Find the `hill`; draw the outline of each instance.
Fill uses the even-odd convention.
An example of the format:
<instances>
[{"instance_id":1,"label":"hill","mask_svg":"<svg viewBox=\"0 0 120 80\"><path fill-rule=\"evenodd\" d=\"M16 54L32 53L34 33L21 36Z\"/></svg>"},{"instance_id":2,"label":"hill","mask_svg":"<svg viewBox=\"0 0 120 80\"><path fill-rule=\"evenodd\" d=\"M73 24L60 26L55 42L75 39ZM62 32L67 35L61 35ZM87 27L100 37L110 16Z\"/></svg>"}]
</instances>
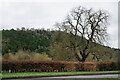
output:
<instances>
[{"instance_id":1,"label":"hill","mask_svg":"<svg viewBox=\"0 0 120 80\"><path fill-rule=\"evenodd\" d=\"M30 30L25 31L23 30L16 30L13 29L9 30L3 30L2 33L2 38L4 39L2 39L3 55L10 52L15 53L19 50L25 50L32 51L40 53L45 52L47 53L48 51L48 47L50 46L51 34L49 31L41 30L32 31Z\"/></svg>"},{"instance_id":2,"label":"hill","mask_svg":"<svg viewBox=\"0 0 120 80\"><path fill-rule=\"evenodd\" d=\"M16 30L13 29L9 30L2 30L2 55L4 56L6 54L11 53L15 55L19 50L21 50L31 52L42 54L44 53L54 60L69 61L76 61L76 58L74 56L74 52L70 49L66 48L66 44L67 45L69 44L68 40L69 34L68 34L61 32L57 31L53 31L37 29L32 30L27 29L27 30L24 29L20 30ZM93 54L97 54L99 59L100 59L99 61L113 61L117 60L117 55L118 51L120 51L119 49L111 48L110 47L101 45L96 43L91 43L93 44L91 45L95 47L90 50L96 52ZM86 60L89 61L97 61L99 60L94 59L94 55L90 54L92 55ZM85 39L83 42L82 40L80 44L81 46L78 48L82 48L82 44L84 44ZM76 43L78 39L79 41L81 37L78 36L76 41Z\"/></svg>"}]
</instances>

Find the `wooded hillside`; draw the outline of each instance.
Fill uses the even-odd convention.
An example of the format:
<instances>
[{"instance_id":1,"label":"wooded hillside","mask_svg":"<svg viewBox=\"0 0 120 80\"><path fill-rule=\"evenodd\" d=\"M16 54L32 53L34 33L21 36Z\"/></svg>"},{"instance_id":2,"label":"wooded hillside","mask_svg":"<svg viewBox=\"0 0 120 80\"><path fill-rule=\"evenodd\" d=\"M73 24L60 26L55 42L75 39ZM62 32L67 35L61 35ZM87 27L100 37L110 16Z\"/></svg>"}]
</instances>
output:
<instances>
[{"instance_id":1,"label":"wooded hillside","mask_svg":"<svg viewBox=\"0 0 120 80\"><path fill-rule=\"evenodd\" d=\"M2 30L2 51L3 59L10 59L8 56L13 55L14 58L18 52L22 51L24 52L18 54L26 54L31 56L32 57L34 53L35 54L44 54L48 56L44 58L50 58L46 60L53 60L70 61L77 61L77 60L74 56L74 52L69 48L66 47L69 43L67 40L69 36L69 34L64 33L60 31L53 31L41 29L30 29L24 30L26 29L16 30L13 29L9 30ZM109 48L111 47L101 45L96 43L93 43L91 44L96 47L92 48L91 47L91 52L95 52L86 60L89 61L113 61L117 60L117 54L120 50L113 48ZM78 48L82 48L82 43L83 44L85 43L85 39L83 42L82 40L80 44L81 46ZM77 40L74 40L77 42L78 39L79 41L81 37L78 36ZM96 57L93 55L95 54L99 55ZM24 58L27 59L32 59L34 58ZM43 55L42 57L44 57ZM9 54L11 55L8 55ZM7 58L6 57L7 55Z\"/></svg>"}]
</instances>

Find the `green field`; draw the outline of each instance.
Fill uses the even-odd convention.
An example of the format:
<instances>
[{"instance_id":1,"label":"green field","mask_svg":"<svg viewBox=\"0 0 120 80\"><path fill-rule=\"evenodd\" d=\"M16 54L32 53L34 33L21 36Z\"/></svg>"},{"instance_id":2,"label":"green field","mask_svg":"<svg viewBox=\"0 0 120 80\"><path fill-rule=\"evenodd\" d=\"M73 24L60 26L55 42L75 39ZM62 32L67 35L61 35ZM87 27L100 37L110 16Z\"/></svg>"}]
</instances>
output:
<instances>
[{"instance_id":1,"label":"green field","mask_svg":"<svg viewBox=\"0 0 120 80\"><path fill-rule=\"evenodd\" d=\"M120 79L114 78L103 78L99 79L51 79L54 80L120 80Z\"/></svg>"},{"instance_id":2,"label":"green field","mask_svg":"<svg viewBox=\"0 0 120 80\"><path fill-rule=\"evenodd\" d=\"M24 72L10 73L2 73L2 75L0 75L0 77L4 78L11 77L21 77L34 76L45 76L58 75L66 75L79 74L90 74L103 73L118 73L118 71L93 71L91 72Z\"/></svg>"},{"instance_id":3,"label":"green field","mask_svg":"<svg viewBox=\"0 0 120 80\"><path fill-rule=\"evenodd\" d=\"M120 80L120 79L116 78L102 78L98 79L58 79L61 80Z\"/></svg>"}]
</instances>

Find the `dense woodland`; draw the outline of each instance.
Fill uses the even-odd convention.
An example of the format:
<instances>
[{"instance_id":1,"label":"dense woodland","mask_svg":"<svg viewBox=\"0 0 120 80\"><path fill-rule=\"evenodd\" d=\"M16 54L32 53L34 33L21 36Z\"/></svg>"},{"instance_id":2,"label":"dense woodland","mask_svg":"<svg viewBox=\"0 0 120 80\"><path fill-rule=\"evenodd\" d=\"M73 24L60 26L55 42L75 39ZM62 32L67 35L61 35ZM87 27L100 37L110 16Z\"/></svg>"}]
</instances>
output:
<instances>
[{"instance_id":1,"label":"dense woodland","mask_svg":"<svg viewBox=\"0 0 120 80\"><path fill-rule=\"evenodd\" d=\"M70 48L67 47L67 45L71 45L70 44L68 40L69 38L70 40L70 34L65 33L60 31L53 31L41 29L26 29L24 28L15 30L14 29L8 30L2 30L2 51L3 59L13 59L11 60L17 59L22 60L27 59L36 60L52 60L69 61L77 61L77 60L74 56L74 51ZM105 46L95 43L91 43L94 48L92 47L90 51L91 51L92 54L90 54L91 56L87 58L87 61L113 61L117 60L117 55L118 51L120 51L119 49L111 48L107 46ZM82 45L85 44L86 39L82 40L84 41L80 41L81 39L81 37L77 36L74 41L77 42L77 41L81 42L79 48L82 48ZM96 54L97 54L97 56L93 55Z\"/></svg>"}]
</instances>

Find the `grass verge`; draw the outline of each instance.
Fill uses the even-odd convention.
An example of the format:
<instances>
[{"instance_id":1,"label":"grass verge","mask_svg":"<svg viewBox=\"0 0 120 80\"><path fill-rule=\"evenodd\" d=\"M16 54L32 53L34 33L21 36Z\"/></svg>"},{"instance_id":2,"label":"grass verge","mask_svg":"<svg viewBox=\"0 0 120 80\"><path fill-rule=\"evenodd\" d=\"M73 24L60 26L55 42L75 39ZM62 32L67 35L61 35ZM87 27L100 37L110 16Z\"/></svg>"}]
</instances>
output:
<instances>
[{"instance_id":1,"label":"grass verge","mask_svg":"<svg viewBox=\"0 0 120 80\"><path fill-rule=\"evenodd\" d=\"M2 75L0 75L1 78L14 77L21 77L34 76L45 76L58 75L67 75L80 74L91 74L104 73L118 73L118 71L95 71L89 72L83 71L85 72L24 72L10 73L2 73Z\"/></svg>"},{"instance_id":2,"label":"grass verge","mask_svg":"<svg viewBox=\"0 0 120 80\"><path fill-rule=\"evenodd\" d=\"M58 79L59 80L120 80L120 79L114 78L102 78L98 79ZM56 79L52 79L52 80L56 80Z\"/></svg>"}]
</instances>

